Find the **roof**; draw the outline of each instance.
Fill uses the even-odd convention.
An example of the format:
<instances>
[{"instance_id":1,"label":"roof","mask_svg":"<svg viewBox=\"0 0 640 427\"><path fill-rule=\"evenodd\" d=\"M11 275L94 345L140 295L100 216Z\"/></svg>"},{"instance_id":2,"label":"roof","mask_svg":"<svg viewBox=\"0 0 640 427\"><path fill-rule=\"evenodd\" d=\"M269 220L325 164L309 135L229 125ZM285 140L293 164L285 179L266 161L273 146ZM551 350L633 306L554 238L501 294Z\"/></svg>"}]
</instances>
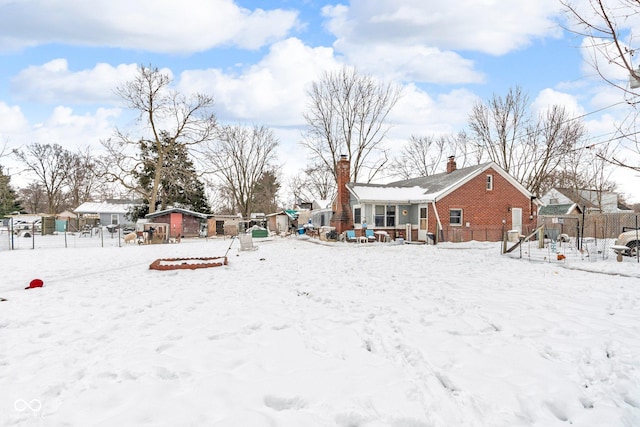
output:
<instances>
[{"instance_id":1,"label":"roof","mask_svg":"<svg viewBox=\"0 0 640 427\"><path fill-rule=\"evenodd\" d=\"M554 216L561 215L568 215L572 213L574 209L578 208L578 212L580 212L579 207L574 203L570 204L558 204L542 206L539 210L538 215Z\"/></svg>"},{"instance_id":2,"label":"roof","mask_svg":"<svg viewBox=\"0 0 640 427\"><path fill-rule=\"evenodd\" d=\"M120 214L125 214L129 212L131 208L136 204L132 203L120 203L98 202L84 202L78 207L74 210L75 213L80 214L99 214L103 213Z\"/></svg>"},{"instance_id":3,"label":"roof","mask_svg":"<svg viewBox=\"0 0 640 427\"><path fill-rule=\"evenodd\" d=\"M172 213L182 213L183 215L187 215L197 217L202 219L206 219L210 216L207 214L201 213L181 208L170 208L166 209L147 214L144 218L155 218L164 215Z\"/></svg>"},{"instance_id":4,"label":"roof","mask_svg":"<svg viewBox=\"0 0 640 427\"><path fill-rule=\"evenodd\" d=\"M292 220L295 220L298 216L299 212L297 210L289 209L285 209L280 211L265 215L267 216L265 217L271 217L281 215L285 215Z\"/></svg>"},{"instance_id":5,"label":"roof","mask_svg":"<svg viewBox=\"0 0 640 427\"><path fill-rule=\"evenodd\" d=\"M361 202L381 202L402 204L403 203L409 204L434 202L450 193L462 185L486 170L492 169L501 175L524 194L530 197L531 193L495 163L490 162L458 169L450 173L442 173L429 176L394 182L382 185L378 184L367 184L349 183L346 188Z\"/></svg>"},{"instance_id":6,"label":"roof","mask_svg":"<svg viewBox=\"0 0 640 427\"><path fill-rule=\"evenodd\" d=\"M585 206L585 207L590 209L597 208L596 204L595 204L588 199L584 197L579 193L582 191L595 191L593 190L576 190L569 188L556 188L554 189L575 203L581 206Z\"/></svg>"}]
</instances>

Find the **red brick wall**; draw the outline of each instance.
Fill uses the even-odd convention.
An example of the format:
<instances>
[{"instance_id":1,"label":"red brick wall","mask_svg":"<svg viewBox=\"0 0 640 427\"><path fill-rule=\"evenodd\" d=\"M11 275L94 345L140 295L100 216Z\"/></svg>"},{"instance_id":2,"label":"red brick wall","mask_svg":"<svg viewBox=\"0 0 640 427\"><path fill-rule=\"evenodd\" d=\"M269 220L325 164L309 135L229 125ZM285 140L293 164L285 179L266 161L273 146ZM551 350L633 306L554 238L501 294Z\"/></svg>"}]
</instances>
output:
<instances>
[{"instance_id":1,"label":"red brick wall","mask_svg":"<svg viewBox=\"0 0 640 427\"><path fill-rule=\"evenodd\" d=\"M350 179L350 162L346 157L342 157L337 164L337 193L335 211L330 221L330 225L335 228L338 234L353 228L353 223L350 204L350 195L346 185Z\"/></svg>"},{"instance_id":2,"label":"red brick wall","mask_svg":"<svg viewBox=\"0 0 640 427\"><path fill-rule=\"evenodd\" d=\"M444 240L500 240L503 226L503 219L505 220L504 229L509 231L512 227L512 217L511 208L522 208L522 215L523 231L526 232L534 226L535 218L531 221L530 217L533 213L530 198L523 194L493 169L488 169L436 203L440 220L445 234ZM463 210L462 226L449 226L449 212L450 208ZM432 204L429 204L428 230L435 234L437 229L437 222ZM486 178L489 174L493 175L493 190L486 190ZM451 236L467 236L456 239ZM471 227L465 227L467 222Z\"/></svg>"}]
</instances>

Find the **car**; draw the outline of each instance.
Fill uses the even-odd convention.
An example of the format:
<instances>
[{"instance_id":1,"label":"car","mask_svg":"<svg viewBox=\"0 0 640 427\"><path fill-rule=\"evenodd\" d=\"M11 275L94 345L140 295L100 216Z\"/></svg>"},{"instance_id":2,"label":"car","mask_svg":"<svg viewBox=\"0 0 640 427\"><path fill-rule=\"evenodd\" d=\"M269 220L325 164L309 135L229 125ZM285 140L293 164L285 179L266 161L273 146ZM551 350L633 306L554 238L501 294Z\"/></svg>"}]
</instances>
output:
<instances>
[{"instance_id":1,"label":"car","mask_svg":"<svg viewBox=\"0 0 640 427\"><path fill-rule=\"evenodd\" d=\"M636 256L638 249L640 246L640 230L632 228L623 227L623 231L618 237L615 242L615 246L626 246L630 249L624 254L631 256Z\"/></svg>"}]
</instances>

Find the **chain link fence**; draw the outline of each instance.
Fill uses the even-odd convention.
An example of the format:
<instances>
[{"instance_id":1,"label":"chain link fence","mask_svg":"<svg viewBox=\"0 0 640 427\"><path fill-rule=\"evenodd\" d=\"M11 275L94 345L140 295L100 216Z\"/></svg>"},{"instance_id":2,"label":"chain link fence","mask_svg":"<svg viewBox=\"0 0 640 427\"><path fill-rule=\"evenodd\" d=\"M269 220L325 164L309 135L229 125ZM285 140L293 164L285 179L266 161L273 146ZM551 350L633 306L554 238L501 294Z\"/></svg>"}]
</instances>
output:
<instances>
[{"instance_id":1,"label":"chain link fence","mask_svg":"<svg viewBox=\"0 0 640 427\"><path fill-rule=\"evenodd\" d=\"M56 232L49 234L43 234L34 227L13 227L9 221L6 226L3 220L3 224L0 228L0 251L29 249L52 248L106 247L123 246L124 242L122 231L120 228L110 230L106 227L94 227L89 229L76 232Z\"/></svg>"}]
</instances>

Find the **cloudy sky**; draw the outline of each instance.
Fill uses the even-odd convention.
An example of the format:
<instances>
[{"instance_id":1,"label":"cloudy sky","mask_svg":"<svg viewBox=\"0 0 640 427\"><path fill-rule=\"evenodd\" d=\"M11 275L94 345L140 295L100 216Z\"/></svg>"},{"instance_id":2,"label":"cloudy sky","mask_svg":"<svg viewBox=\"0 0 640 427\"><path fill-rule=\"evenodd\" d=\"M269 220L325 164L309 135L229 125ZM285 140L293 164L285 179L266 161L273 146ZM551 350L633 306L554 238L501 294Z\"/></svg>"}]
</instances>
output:
<instances>
[{"instance_id":1,"label":"cloudy sky","mask_svg":"<svg viewBox=\"0 0 640 427\"><path fill-rule=\"evenodd\" d=\"M0 0L0 142L11 150L34 142L59 144L70 149L87 146L99 149L99 141L110 137L115 126L125 127L132 120L113 88L132 78L139 63L169 70L179 90L204 92L215 96L217 119L224 122L268 125L281 140L280 158L285 174L292 174L307 164L307 153L299 146L308 86L324 71L343 64L355 65L362 72L403 86L403 96L390 118L393 127L387 144L397 148L412 135L427 135L457 132L466 128L471 105L520 84L536 109L560 102L576 114L584 115L594 140L603 140L615 122L627 116L622 96L601 82L583 59L587 57L582 38L561 29L564 19L557 0L461 0L454 2L430 0L353 0L340 3L323 0L183 0L179 2L163 0L91 0ZM616 173L622 191L640 203L639 178L631 173ZM5 157L0 162L9 169L13 183L22 183L18 166ZM629 149L619 157L633 156Z\"/></svg>"}]
</instances>

